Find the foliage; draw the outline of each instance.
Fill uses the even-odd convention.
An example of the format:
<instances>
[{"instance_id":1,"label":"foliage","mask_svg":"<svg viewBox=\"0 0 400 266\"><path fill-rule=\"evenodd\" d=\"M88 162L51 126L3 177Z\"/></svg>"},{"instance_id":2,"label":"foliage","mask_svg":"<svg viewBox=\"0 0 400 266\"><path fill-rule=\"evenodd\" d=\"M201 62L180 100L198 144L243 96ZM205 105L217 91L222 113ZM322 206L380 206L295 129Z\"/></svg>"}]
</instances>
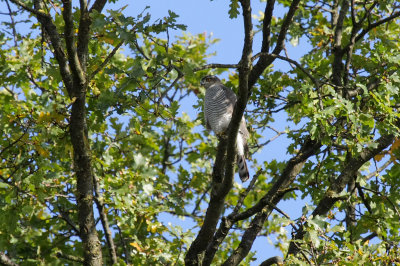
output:
<instances>
[{"instance_id":1,"label":"foliage","mask_svg":"<svg viewBox=\"0 0 400 266\"><path fill-rule=\"evenodd\" d=\"M192 264L191 252L208 263L236 265L256 260L258 253L249 251L256 236L276 236L275 246L285 255L287 264L386 264L398 262L399 251L400 153L398 104L399 100L399 6L393 1L281 1L267 1L265 12L254 21L254 30L262 37L261 55L250 55L249 67L244 67L245 48L241 63L229 65L207 64L209 49L217 40L203 34L194 35L185 33L170 39L170 33L187 29L172 10L163 18L153 18L147 9L135 16L127 15L124 8L104 11L91 8L87 51L84 118L86 124L78 130L86 131L93 185L89 190L94 199L95 227L100 240L103 263L146 265ZM5 255L11 261L0 260L4 264L64 264L82 260L86 245L80 227L79 169L76 159L78 152L71 136L73 109L79 99L70 94L52 37L37 18L43 12L49 16L62 40L62 47L69 69L73 69L70 45L77 46L83 7L74 5L72 26L65 20L66 1L54 1L42 9L18 0L3 0L0 4L9 8L11 14L2 17L0 62L0 126L0 255ZM224 141L210 134L203 127L202 103L204 91L198 81L208 72L225 75L224 83L243 97L249 96L245 114L250 133L251 167L255 173L250 185L233 182L229 188L229 174L224 175L225 187L215 182L214 175L220 165L228 173L229 163L218 165L214 158L230 156L220 151ZM266 160L255 154L269 151L271 141L283 141L282 135L286 135L288 160ZM301 217L291 217L275 206L288 199L295 204L300 199L308 200ZM302 45L306 42L312 46L297 62L280 54L285 44ZM228 17L237 18L240 13L246 18L246 0L231 0ZM217 200L222 211L214 213L215 227L206 228L212 207ZM275 59L291 63L291 69L285 73L271 66ZM213 232L201 244L199 228ZM273 5L285 8L285 16L276 16ZM271 125L283 117L287 118L277 130ZM184 226L168 222L169 217L183 220ZM222 199L214 194L228 188ZM68 38L68 26L74 35L73 43ZM191 108L197 112L197 117L189 116ZM277 134L266 142L264 135ZM238 68L228 75L226 68ZM112 246L106 232L111 230ZM111 255L114 248L117 261Z\"/></svg>"}]
</instances>

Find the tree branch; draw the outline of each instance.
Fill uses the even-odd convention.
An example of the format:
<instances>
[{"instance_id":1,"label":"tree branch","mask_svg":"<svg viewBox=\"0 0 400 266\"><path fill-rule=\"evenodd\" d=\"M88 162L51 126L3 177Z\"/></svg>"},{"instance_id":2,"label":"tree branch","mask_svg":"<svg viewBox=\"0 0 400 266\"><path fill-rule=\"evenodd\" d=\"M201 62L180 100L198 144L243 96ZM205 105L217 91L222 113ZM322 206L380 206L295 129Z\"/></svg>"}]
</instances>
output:
<instances>
[{"instance_id":1,"label":"tree branch","mask_svg":"<svg viewBox=\"0 0 400 266\"><path fill-rule=\"evenodd\" d=\"M358 171L360 167L390 145L393 141L394 137L393 135L381 136L377 141L377 147L373 149L367 148L363 151L357 156L353 156L348 158L344 168L341 173L331 185L315 209L312 213L313 217L318 216L325 216L335 203L341 199L339 195L345 187ZM292 240L289 247L288 254L292 254L296 255L298 253L299 249ZM304 228L304 224L299 229L294 238L294 240L298 240L303 238L305 233Z\"/></svg>"},{"instance_id":2,"label":"tree branch","mask_svg":"<svg viewBox=\"0 0 400 266\"><path fill-rule=\"evenodd\" d=\"M367 180L373 177L378 175L378 174L384 170L390 165L394 162L391 160L389 160L386 162L380 167L375 171L367 175L365 178Z\"/></svg>"},{"instance_id":3,"label":"tree branch","mask_svg":"<svg viewBox=\"0 0 400 266\"><path fill-rule=\"evenodd\" d=\"M196 238L191 245L185 257L185 265L197 265L203 260L207 246L212 239L216 229L217 224L225 203L225 198L232 187L233 183L234 169L234 163L236 155L236 139L239 128L239 124L242 119L247 102L248 79L251 63L252 40L253 36L251 16L250 0L241 0L243 13L245 36L242 57L239 63L239 94L228 129L228 139L221 138L218 146L218 150L214 167L213 172L213 184L210 201L203 224ZM217 176L224 176L220 181ZM224 175L222 175L224 168L225 170ZM226 152L226 161L224 159ZM216 182L223 181L220 183Z\"/></svg>"},{"instance_id":4,"label":"tree branch","mask_svg":"<svg viewBox=\"0 0 400 266\"><path fill-rule=\"evenodd\" d=\"M88 45L89 43L90 29L92 22L88 8L87 0L80 0L80 17L78 34L77 41L77 53L79 61L83 71L84 77L85 78L81 81L87 82L86 77L87 73Z\"/></svg>"},{"instance_id":5,"label":"tree branch","mask_svg":"<svg viewBox=\"0 0 400 266\"><path fill-rule=\"evenodd\" d=\"M275 0L268 0L266 4L266 5L264 13L262 36L263 35L261 50L261 53L268 53L270 48L271 36L271 22L273 17L273 13L275 2Z\"/></svg>"},{"instance_id":6,"label":"tree branch","mask_svg":"<svg viewBox=\"0 0 400 266\"><path fill-rule=\"evenodd\" d=\"M13 34L14 46L16 47L18 46L17 39L16 23L14 19L14 12L12 11L8 0L5 1L6 3L9 14L11 22L10 24L11 24Z\"/></svg>"},{"instance_id":7,"label":"tree branch","mask_svg":"<svg viewBox=\"0 0 400 266\"><path fill-rule=\"evenodd\" d=\"M93 174L93 181L94 185L95 195L94 199L98 210L100 215L100 218L105 235L109 253L111 258L112 264L112 265L116 265L118 262L117 258L116 251L113 239L112 232L111 232L108 220L107 215L105 211L104 205L100 192L100 187L97 179Z\"/></svg>"},{"instance_id":8,"label":"tree branch","mask_svg":"<svg viewBox=\"0 0 400 266\"><path fill-rule=\"evenodd\" d=\"M68 58L72 72L73 85L72 92L75 99L72 105L71 111L69 131L74 153L74 170L76 174L77 186L76 196L78 209L78 216L81 240L82 240L84 263L90 265L102 265L102 254L101 243L98 237L96 227L96 222L94 218L93 203L94 183L93 171L91 159L92 157L90 147L88 132L88 127L86 119L87 114L86 107L86 90L87 86L86 79L86 69L88 53L89 30L91 22L87 10L87 5L86 0L80 0L81 16L79 25L78 42L78 49L75 48L74 33L74 26L72 16L72 5L70 0L63 0L64 8L62 12L65 23L65 28L64 28Z\"/></svg>"},{"instance_id":9,"label":"tree branch","mask_svg":"<svg viewBox=\"0 0 400 266\"><path fill-rule=\"evenodd\" d=\"M277 55L281 52L286 35L295 13L300 2L300 0L293 0L285 17L283 20L281 28L278 36L276 45L272 53ZM270 57L261 57L257 63L253 68L249 76L249 83L248 87L251 89L257 81L260 76L264 71L276 58ZM270 14L272 15L273 7L274 2L272 1L267 2L265 17L268 19ZM267 35L268 31L270 31L269 27L263 28L263 38L270 38ZM269 48L268 41L263 39L264 49ZM249 91L249 95L252 93ZM268 52L266 51L260 51L263 52Z\"/></svg>"},{"instance_id":10,"label":"tree branch","mask_svg":"<svg viewBox=\"0 0 400 266\"><path fill-rule=\"evenodd\" d=\"M281 56L276 54L266 53L257 53L252 59L253 61L260 57L264 56L281 59L282 60L290 63L294 65L302 71L314 84L317 90L321 89L320 88L320 85L318 80L314 78L314 76L299 63L296 61L287 57Z\"/></svg>"},{"instance_id":11,"label":"tree branch","mask_svg":"<svg viewBox=\"0 0 400 266\"><path fill-rule=\"evenodd\" d=\"M390 16L386 18L371 24L366 28L364 29L356 36L355 41L357 42L365 36L368 32L377 27L398 17L400 17L400 11L397 11ZM347 49L348 49L348 47L344 48Z\"/></svg>"},{"instance_id":12,"label":"tree branch","mask_svg":"<svg viewBox=\"0 0 400 266\"><path fill-rule=\"evenodd\" d=\"M77 235L80 235L80 233L79 229L75 224L70 218L67 212L65 212L62 208L61 210L61 206L58 207L61 218L68 224Z\"/></svg>"},{"instance_id":13,"label":"tree branch","mask_svg":"<svg viewBox=\"0 0 400 266\"><path fill-rule=\"evenodd\" d=\"M62 13L65 24L64 29L65 40L68 57L69 64L72 72L73 78L77 81L74 81L78 84L85 84L85 76L80 62L78 56L75 46L74 29L74 25L72 15L72 4L71 0L63 0L63 6ZM77 89L78 86L74 85L74 96L76 96L80 93Z\"/></svg>"},{"instance_id":14,"label":"tree branch","mask_svg":"<svg viewBox=\"0 0 400 266\"><path fill-rule=\"evenodd\" d=\"M19 264L13 262L4 252L0 252L0 263L7 266L18 266Z\"/></svg>"},{"instance_id":15,"label":"tree branch","mask_svg":"<svg viewBox=\"0 0 400 266\"><path fill-rule=\"evenodd\" d=\"M62 258L67 260L80 263L84 263L84 260L82 258L66 254L65 254L61 252L57 252L57 254L56 254L58 258Z\"/></svg>"},{"instance_id":16,"label":"tree branch","mask_svg":"<svg viewBox=\"0 0 400 266\"><path fill-rule=\"evenodd\" d=\"M40 10L44 10L42 1L38 0L34 0L34 9L22 7L26 10L36 15L37 19L41 23L50 39L53 49L53 53L60 67L60 73L63 80L64 85L66 88L70 98L73 99L73 84L72 77L67 61L60 36L55 25L54 24L50 15L45 14L44 16ZM20 3L16 0L10 0L15 3ZM38 12L32 12L36 10Z\"/></svg>"},{"instance_id":17,"label":"tree branch","mask_svg":"<svg viewBox=\"0 0 400 266\"><path fill-rule=\"evenodd\" d=\"M95 10L100 13L100 11L101 13L104 7L107 2L107 0L96 0L94 4L92 6L89 12L91 13Z\"/></svg>"},{"instance_id":18,"label":"tree branch","mask_svg":"<svg viewBox=\"0 0 400 266\"><path fill-rule=\"evenodd\" d=\"M116 53L119 49L124 43L124 41L121 41L111 52L99 66L89 75L88 81L91 81L95 76L97 74L104 68Z\"/></svg>"},{"instance_id":19,"label":"tree branch","mask_svg":"<svg viewBox=\"0 0 400 266\"><path fill-rule=\"evenodd\" d=\"M221 64L214 63L205 65L195 68L194 68L193 72L195 72L211 68L238 68L239 66L239 64Z\"/></svg>"},{"instance_id":20,"label":"tree branch","mask_svg":"<svg viewBox=\"0 0 400 266\"><path fill-rule=\"evenodd\" d=\"M229 231L233 225L233 222L228 220L226 217L222 217L220 226L214 236L212 240L207 247L207 248L203 262L203 265L209 265L211 264L217 250L220 245L225 238ZM242 206L244 200L248 194L253 188L255 183L262 172L261 168L253 177L250 183L245 191L241 193L238 201L234 209L230 215L237 214Z\"/></svg>"},{"instance_id":21,"label":"tree branch","mask_svg":"<svg viewBox=\"0 0 400 266\"><path fill-rule=\"evenodd\" d=\"M273 256L275 257L272 257L264 261L259 265L262 266L269 266L274 264L283 265L283 260L282 258L278 256Z\"/></svg>"},{"instance_id":22,"label":"tree branch","mask_svg":"<svg viewBox=\"0 0 400 266\"><path fill-rule=\"evenodd\" d=\"M344 53L342 47L342 40L343 24L346 17L346 14L349 8L349 1L342 1L342 4L335 26L334 34L333 53L334 56L332 64L332 81L335 86L341 87L343 83L342 81L343 71L343 65L342 61Z\"/></svg>"},{"instance_id":23,"label":"tree branch","mask_svg":"<svg viewBox=\"0 0 400 266\"><path fill-rule=\"evenodd\" d=\"M24 3L23 3L18 0L9 0L13 3L19 6L25 10L43 19L51 19L51 17L50 15L43 12L39 10L35 7L35 9L32 8L28 6Z\"/></svg>"},{"instance_id":24,"label":"tree branch","mask_svg":"<svg viewBox=\"0 0 400 266\"><path fill-rule=\"evenodd\" d=\"M318 142L308 138L303 144L298 154L290 159L278 180L274 184L271 188L256 205L243 212L231 217L226 218L232 221L236 221L245 219L257 213L246 230L239 245L228 259L224 263L224 265L236 265L245 258L250 250L255 239L261 230L264 223L274 208L283 197L288 188L293 182L295 178L300 172L303 166L308 159L308 158L317 153L321 146L322 145Z\"/></svg>"}]
</instances>

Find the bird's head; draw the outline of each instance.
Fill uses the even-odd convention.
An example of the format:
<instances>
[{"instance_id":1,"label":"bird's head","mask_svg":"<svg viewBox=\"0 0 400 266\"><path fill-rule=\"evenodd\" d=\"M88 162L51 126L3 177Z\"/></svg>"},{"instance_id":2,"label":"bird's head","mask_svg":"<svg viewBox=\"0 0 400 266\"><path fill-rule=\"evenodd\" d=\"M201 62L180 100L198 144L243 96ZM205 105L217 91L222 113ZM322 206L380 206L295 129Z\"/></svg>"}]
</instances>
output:
<instances>
[{"instance_id":1,"label":"bird's head","mask_svg":"<svg viewBox=\"0 0 400 266\"><path fill-rule=\"evenodd\" d=\"M208 75L204 77L201 80L200 84L206 88L206 89L210 87L212 85L216 83L221 83L220 79L216 76L212 75Z\"/></svg>"}]
</instances>

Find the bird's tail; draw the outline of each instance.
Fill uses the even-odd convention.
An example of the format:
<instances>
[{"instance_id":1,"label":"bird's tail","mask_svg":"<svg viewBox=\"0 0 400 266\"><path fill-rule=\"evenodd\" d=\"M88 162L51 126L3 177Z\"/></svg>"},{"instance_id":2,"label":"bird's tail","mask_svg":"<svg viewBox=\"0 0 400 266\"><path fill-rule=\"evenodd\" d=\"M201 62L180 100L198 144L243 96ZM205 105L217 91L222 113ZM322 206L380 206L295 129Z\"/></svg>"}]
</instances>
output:
<instances>
[{"instance_id":1,"label":"bird's tail","mask_svg":"<svg viewBox=\"0 0 400 266\"><path fill-rule=\"evenodd\" d=\"M244 155L239 155L238 153L237 158L237 162L239 174L239 176L242 182L244 182L248 180L249 178L249 173L245 157Z\"/></svg>"}]
</instances>

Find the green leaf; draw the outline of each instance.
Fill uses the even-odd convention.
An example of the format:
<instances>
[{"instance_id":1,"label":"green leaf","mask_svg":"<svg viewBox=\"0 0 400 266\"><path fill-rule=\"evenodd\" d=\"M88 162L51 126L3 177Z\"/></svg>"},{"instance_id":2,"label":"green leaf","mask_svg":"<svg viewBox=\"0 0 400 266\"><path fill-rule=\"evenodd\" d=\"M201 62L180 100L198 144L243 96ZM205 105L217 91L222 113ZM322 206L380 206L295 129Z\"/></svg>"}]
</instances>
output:
<instances>
[{"instance_id":1,"label":"green leaf","mask_svg":"<svg viewBox=\"0 0 400 266\"><path fill-rule=\"evenodd\" d=\"M233 19L234 18L238 18L236 17L240 14L239 10L240 6L239 8L238 0L231 0L231 2L229 6L229 12L228 10L229 16L229 18Z\"/></svg>"}]
</instances>

